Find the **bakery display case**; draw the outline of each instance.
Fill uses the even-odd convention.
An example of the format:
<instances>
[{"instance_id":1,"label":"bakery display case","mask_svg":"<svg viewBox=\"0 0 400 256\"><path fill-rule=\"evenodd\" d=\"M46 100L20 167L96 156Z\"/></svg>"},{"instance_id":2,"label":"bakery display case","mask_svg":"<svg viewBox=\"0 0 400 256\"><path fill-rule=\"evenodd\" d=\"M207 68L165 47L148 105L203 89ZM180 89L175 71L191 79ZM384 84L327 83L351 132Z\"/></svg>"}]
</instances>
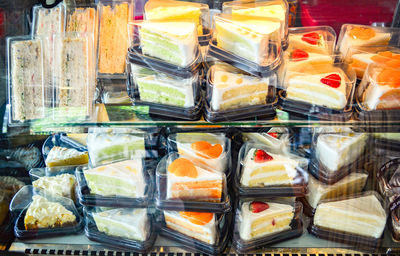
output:
<instances>
[{"instance_id":1,"label":"bakery display case","mask_svg":"<svg viewBox=\"0 0 400 256\"><path fill-rule=\"evenodd\" d=\"M377 6L371 13L359 3L328 3L322 0L196 1L159 0L107 0L89 1L69 0L26 4L28 30L8 35L2 44L6 57L4 88L7 96L2 111L0 142L0 249L10 253L65 255L245 255L400 255L400 57L400 29L395 26L398 15L395 1L386 0L384 5L365 0L365 6ZM336 11L334 20L326 7ZM5 27L12 25L5 14ZM358 8L350 18L351 8Z\"/></svg>"}]
</instances>

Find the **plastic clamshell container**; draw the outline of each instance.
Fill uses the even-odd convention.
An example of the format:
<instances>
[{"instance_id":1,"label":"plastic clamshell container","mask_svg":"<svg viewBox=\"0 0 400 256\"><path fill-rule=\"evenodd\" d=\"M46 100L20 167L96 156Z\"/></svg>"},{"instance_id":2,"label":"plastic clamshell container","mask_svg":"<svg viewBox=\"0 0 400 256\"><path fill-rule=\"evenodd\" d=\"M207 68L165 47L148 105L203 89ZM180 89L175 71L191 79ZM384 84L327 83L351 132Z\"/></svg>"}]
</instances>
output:
<instances>
[{"instance_id":1,"label":"plastic clamshell container","mask_svg":"<svg viewBox=\"0 0 400 256\"><path fill-rule=\"evenodd\" d=\"M279 19L260 17L224 14L216 14L214 17L214 23L215 29L209 47L209 55L245 71L251 74L262 77L279 66L281 62L283 52L282 50L280 36L281 23ZM256 31L251 23L263 24L263 26L260 25ZM252 46L246 48L244 41Z\"/></svg>"},{"instance_id":2,"label":"plastic clamshell container","mask_svg":"<svg viewBox=\"0 0 400 256\"><path fill-rule=\"evenodd\" d=\"M165 0L150 0L145 4L144 9L144 15L146 20L165 21L177 21L194 22L196 25L196 32L197 30L199 44L202 46L206 46L211 37L210 12L208 4L183 1Z\"/></svg>"},{"instance_id":3,"label":"plastic clamshell container","mask_svg":"<svg viewBox=\"0 0 400 256\"><path fill-rule=\"evenodd\" d=\"M338 230L329 229L322 227L317 226L314 221L319 206L323 204L333 202L350 199L354 199L362 197L375 196L384 210L387 215L386 205L383 200L380 196L376 191L367 191L362 193L345 197L328 200L322 200L318 205L308 228L309 233L319 238L332 241L351 245L358 248L365 248L367 249L378 248L382 245L384 229L382 230L382 234L379 238L375 238L371 236L367 236L355 234ZM347 218L342 217L341 220L342 225L345 226L346 224L354 221ZM370 206L362 204L356 206L357 208L361 205L366 208ZM386 215L384 222L386 223L387 216ZM350 209L350 206L346 208L346 209Z\"/></svg>"},{"instance_id":4,"label":"plastic clamshell container","mask_svg":"<svg viewBox=\"0 0 400 256\"><path fill-rule=\"evenodd\" d=\"M398 46L400 34L400 28L390 28L353 24L343 24L341 28L337 44L337 51L341 53L345 57L349 48L355 48L359 47L379 45L380 46L387 45L391 45Z\"/></svg>"},{"instance_id":5,"label":"plastic clamshell container","mask_svg":"<svg viewBox=\"0 0 400 256\"><path fill-rule=\"evenodd\" d=\"M219 255L224 252L229 240L229 235L230 227L232 223L232 211L225 214L214 214L215 219L217 227L217 235L216 239L215 244L210 244L191 237L172 229L167 226L164 215L164 211L160 211L158 215L158 223L157 227L160 235L176 242L180 243L182 247L190 251L198 253L199 252L211 255Z\"/></svg>"},{"instance_id":6,"label":"plastic clamshell container","mask_svg":"<svg viewBox=\"0 0 400 256\"><path fill-rule=\"evenodd\" d=\"M313 26L309 27L297 27L289 28L289 46L288 51L292 51L296 49L302 50L310 54L315 54L330 55L334 54L336 38L336 34L332 27L328 26Z\"/></svg>"},{"instance_id":7,"label":"plastic clamshell container","mask_svg":"<svg viewBox=\"0 0 400 256\"><path fill-rule=\"evenodd\" d=\"M94 51L96 54L98 35L98 18L97 5L93 4L94 5L86 5L78 4L73 7L69 6L69 7L66 11L67 14L66 19L65 31L68 32L89 33L93 33Z\"/></svg>"},{"instance_id":8,"label":"plastic clamshell container","mask_svg":"<svg viewBox=\"0 0 400 256\"><path fill-rule=\"evenodd\" d=\"M98 81L98 85L101 89L101 95L100 93L101 101L101 102L107 105L108 106L131 106L132 103L130 98L127 92L127 84L126 79L101 79Z\"/></svg>"},{"instance_id":9,"label":"plastic clamshell container","mask_svg":"<svg viewBox=\"0 0 400 256\"><path fill-rule=\"evenodd\" d=\"M389 133L384 132L386 133L374 133L373 136L373 140L376 147L381 149L384 150L392 150L400 152L400 133L393 133L387 132Z\"/></svg>"},{"instance_id":10,"label":"plastic clamshell container","mask_svg":"<svg viewBox=\"0 0 400 256\"><path fill-rule=\"evenodd\" d=\"M400 168L399 170L400 164L400 158L396 158L391 160L390 160L378 169L377 173L377 177L378 189L381 194L389 204L391 210L393 210L400 205Z\"/></svg>"},{"instance_id":11,"label":"plastic clamshell container","mask_svg":"<svg viewBox=\"0 0 400 256\"><path fill-rule=\"evenodd\" d=\"M389 230L390 230L392 234L392 238L397 242L399 242L400 240L400 208L398 207L397 207L393 210L391 210L390 215L390 221Z\"/></svg>"},{"instance_id":12,"label":"plastic clamshell container","mask_svg":"<svg viewBox=\"0 0 400 256\"><path fill-rule=\"evenodd\" d=\"M254 200L260 202L272 203L290 205L293 209L293 217L289 225L288 229L259 237L253 238L249 240L243 239L241 235L241 230L240 226L242 225L244 217L242 211L242 205L245 203L249 203L251 199L240 200L238 209L236 210L235 223L233 233L233 238L232 245L234 249L237 253L245 253L276 243L284 241L301 236L303 233L302 210L302 204L299 202L294 202L286 201L283 199L277 198L271 199L266 198Z\"/></svg>"},{"instance_id":13,"label":"plastic clamshell container","mask_svg":"<svg viewBox=\"0 0 400 256\"><path fill-rule=\"evenodd\" d=\"M117 195L101 195L92 193L89 185L85 176L85 171L90 169L86 168L78 167L75 173L78 185L77 190L77 194L80 204L87 206L119 207L125 207L138 208L147 207L151 202L153 197L154 185L153 176L154 170L155 164L153 164L149 161L144 161L142 158L142 169L140 170L143 174L144 190L143 196L135 198L125 196ZM108 165L101 166L107 170ZM115 176L118 174L114 174Z\"/></svg>"},{"instance_id":14,"label":"plastic clamshell container","mask_svg":"<svg viewBox=\"0 0 400 256\"><path fill-rule=\"evenodd\" d=\"M355 89L356 77L354 70L348 67L344 63L326 64L306 65L295 70L286 70L284 77L284 82L286 89L279 92L280 101L280 105L283 110L292 114L300 119L329 120L334 121L348 121L351 117L353 112L352 105L352 101ZM323 93L325 89L327 93ZM330 98L328 93L331 94Z\"/></svg>"},{"instance_id":15,"label":"plastic clamshell container","mask_svg":"<svg viewBox=\"0 0 400 256\"><path fill-rule=\"evenodd\" d=\"M265 0L259 1L248 0L244 1L232 1L224 2L222 8L222 12L227 14L236 15L259 16L269 18L275 18L280 20L282 24L280 33L281 35L281 40L282 48L285 49L288 47L288 25L289 11L288 2L284 0Z\"/></svg>"},{"instance_id":16,"label":"plastic clamshell container","mask_svg":"<svg viewBox=\"0 0 400 256\"><path fill-rule=\"evenodd\" d=\"M42 237L63 236L78 233L83 229L84 223L75 206L73 200L63 197L59 197L53 196L48 194L43 191L39 191L35 189L30 185L25 186L15 195L10 204L10 211L14 214L18 214L18 218L16 220L14 228L14 235L20 239L29 239ZM33 199L32 198L35 194L43 197L49 201L61 204L64 207L75 215L76 219L75 223L64 227L46 228L42 228L27 230L24 225L24 221L26 213Z\"/></svg>"},{"instance_id":17,"label":"plastic clamshell container","mask_svg":"<svg viewBox=\"0 0 400 256\"><path fill-rule=\"evenodd\" d=\"M234 176L235 190L238 192L239 196L246 197L289 197L293 196L300 197L307 195L308 173L303 170L307 168L308 160L292 154L275 154L270 152L272 151L268 146L261 144L255 144L247 141L240 149L238 157L238 163L235 178ZM251 185L251 177L253 176L250 172L247 183L248 185L243 184L244 174L247 165L252 164L257 165L253 168L262 167L262 163L255 162L255 156L251 156L250 154L256 154L256 150L262 150L268 154L267 155L273 158L264 162L268 165L268 161L274 161L274 158L278 157L282 162L279 164L283 165L282 176L286 175L288 180L288 184L277 184L265 185L259 184ZM295 166L288 166L287 162L291 160L298 165ZM291 171L287 170L291 168L293 169Z\"/></svg>"},{"instance_id":18,"label":"plastic clamshell container","mask_svg":"<svg viewBox=\"0 0 400 256\"><path fill-rule=\"evenodd\" d=\"M97 63L97 76L100 78L126 78L125 69L125 61L130 40L129 41L128 24L133 21L134 5L134 0L117 0L113 1L107 0L100 0L97 7L99 19Z\"/></svg>"},{"instance_id":19,"label":"plastic clamshell container","mask_svg":"<svg viewBox=\"0 0 400 256\"><path fill-rule=\"evenodd\" d=\"M66 19L66 7L62 2L56 6L52 8L46 8L40 5L34 5L32 11L33 15L32 24L32 38L39 37L47 37L65 31Z\"/></svg>"},{"instance_id":20,"label":"plastic clamshell container","mask_svg":"<svg viewBox=\"0 0 400 256\"><path fill-rule=\"evenodd\" d=\"M108 208L104 209L101 207L84 207L84 214L86 222L85 227L85 235L91 240L114 248L118 248L131 250L135 252L142 253L146 253L150 251L157 237L157 234L155 229L155 225L152 214L147 211L147 221L149 222L142 227L147 229L146 230L147 237L144 241L136 240L121 236L108 235L104 232L100 231L97 226L95 219L92 214L94 214L106 211L115 211L120 210L123 212L132 211L136 211L140 209L122 208ZM133 223L127 221L126 226L132 225ZM129 221L133 221L132 219Z\"/></svg>"},{"instance_id":21,"label":"plastic clamshell container","mask_svg":"<svg viewBox=\"0 0 400 256\"><path fill-rule=\"evenodd\" d=\"M350 129L345 129L345 130L334 132L326 131L316 132L313 134L309 166L308 171L313 177L322 182L330 185L335 183L346 176L351 172L364 169L364 165L367 161L368 157L367 145L369 141L369 137L368 134L362 133L355 133ZM346 140L349 144L344 147ZM336 162L341 164L335 164Z\"/></svg>"},{"instance_id":22,"label":"plastic clamshell container","mask_svg":"<svg viewBox=\"0 0 400 256\"><path fill-rule=\"evenodd\" d=\"M264 119L273 119L275 116L275 109L277 101L276 94L277 77L275 72L270 72L270 76L260 78L246 73L230 65L218 63L213 65L208 69L206 91L206 98L205 119L210 122L253 119L255 118Z\"/></svg>"},{"instance_id":23,"label":"plastic clamshell container","mask_svg":"<svg viewBox=\"0 0 400 256\"><path fill-rule=\"evenodd\" d=\"M394 68L378 64L370 64L367 69L365 74L361 82L357 88L355 99L356 103L357 117L358 121L384 121L386 122L399 120L397 119L400 114L400 98L396 96L400 90L399 85L398 77L400 77L400 68Z\"/></svg>"},{"instance_id":24,"label":"plastic clamshell container","mask_svg":"<svg viewBox=\"0 0 400 256\"><path fill-rule=\"evenodd\" d=\"M293 136L289 133L289 129L277 127L274 127L265 132L246 132L242 133L242 137L243 141L252 143L257 144L263 144L267 146L272 153L280 153L284 154L290 152L292 138Z\"/></svg>"},{"instance_id":25,"label":"plastic clamshell container","mask_svg":"<svg viewBox=\"0 0 400 256\"><path fill-rule=\"evenodd\" d=\"M32 39L28 36L7 37L7 78L8 84L7 99L7 103L9 110L8 120L10 125L24 124L31 121L40 119L45 117L45 114L52 100L46 92L48 86L44 70L44 47L41 39Z\"/></svg>"},{"instance_id":26,"label":"plastic clamshell container","mask_svg":"<svg viewBox=\"0 0 400 256\"><path fill-rule=\"evenodd\" d=\"M227 183L225 174L217 172L213 170L195 165L196 170L202 169L202 172L209 172L206 177L212 181L209 176L221 176L222 185L221 198L218 200L210 197L206 198L192 199L187 198L183 199L179 199L180 195L172 197L169 193L168 188L168 172L167 170L170 164L175 160L179 158L188 158L182 157L177 153L171 153L160 160L157 166L156 175L156 193L155 200L156 208L161 210L184 211L202 212L223 213L229 212L231 209L230 197L227 190ZM195 181L194 177L192 181ZM189 188L185 189L189 191Z\"/></svg>"}]
</instances>

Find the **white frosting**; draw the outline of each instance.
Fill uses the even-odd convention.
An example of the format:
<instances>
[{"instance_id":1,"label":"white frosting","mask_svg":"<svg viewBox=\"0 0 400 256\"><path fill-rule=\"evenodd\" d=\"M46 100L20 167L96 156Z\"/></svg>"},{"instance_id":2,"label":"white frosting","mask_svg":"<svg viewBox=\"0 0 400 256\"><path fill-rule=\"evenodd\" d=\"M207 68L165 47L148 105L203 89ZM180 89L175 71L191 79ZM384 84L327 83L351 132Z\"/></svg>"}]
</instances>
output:
<instances>
[{"instance_id":1,"label":"white frosting","mask_svg":"<svg viewBox=\"0 0 400 256\"><path fill-rule=\"evenodd\" d=\"M265 210L258 213L254 213L250 210L250 206L251 202L246 202L241 205L240 220L240 224L239 229L240 237L244 240L250 240L255 238L273 234L279 232L290 229L290 223L293 218L294 214L294 208L290 205L277 203L273 203L267 202L269 208ZM261 233L256 236L253 236L252 233L269 226L272 226L272 232L266 233ZM289 224L282 227L273 228L273 226L278 226L282 222L288 222ZM251 227L261 219L269 219L262 222L256 227Z\"/></svg>"},{"instance_id":2,"label":"white frosting","mask_svg":"<svg viewBox=\"0 0 400 256\"><path fill-rule=\"evenodd\" d=\"M39 189L43 190L53 195L57 196L66 197L72 199L74 199L74 190L76 181L74 176L70 174L61 174L61 175L45 177L41 177L38 179L32 182L33 187Z\"/></svg>"},{"instance_id":3,"label":"white frosting","mask_svg":"<svg viewBox=\"0 0 400 256\"><path fill-rule=\"evenodd\" d=\"M346 134L320 134L317 141L316 150L316 157L330 172L334 172L342 167L354 162L364 151L367 139L367 135L363 133L348 133Z\"/></svg>"},{"instance_id":4,"label":"white frosting","mask_svg":"<svg viewBox=\"0 0 400 256\"><path fill-rule=\"evenodd\" d=\"M75 149L71 148L66 148L55 146L50 151L46 159L46 165L53 164L53 165L57 164L57 162L79 157L82 156L87 155L87 152L81 152Z\"/></svg>"},{"instance_id":5,"label":"white frosting","mask_svg":"<svg viewBox=\"0 0 400 256\"><path fill-rule=\"evenodd\" d=\"M331 49L329 49L329 44L326 40L322 33L326 32L316 31L315 32L320 34L320 38L317 44L311 44L306 41L302 40L304 34L308 34L307 33L297 34L289 34L289 44L290 48L295 49L299 49L304 50L308 52L311 52L323 54L328 55L326 54L331 54Z\"/></svg>"},{"instance_id":6,"label":"white frosting","mask_svg":"<svg viewBox=\"0 0 400 256\"><path fill-rule=\"evenodd\" d=\"M147 209L141 208L136 209L124 208L118 208L96 213L91 213L96 223L97 228L108 235L121 237L135 240L144 241L147 239L150 230L150 226L148 217L147 213Z\"/></svg>"},{"instance_id":7,"label":"white frosting","mask_svg":"<svg viewBox=\"0 0 400 256\"><path fill-rule=\"evenodd\" d=\"M297 170L295 169L298 165L297 161L289 158L282 155L274 154L267 152L274 159L261 163L256 163L254 160L254 155L257 148L253 148L248 151L243 164L243 171L241 179L241 184L245 186L250 186L249 184L254 180L271 177L271 180L259 185L264 185L264 186L292 184L297 174ZM255 175L252 173L260 168L276 168L277 166L283 168L270 172L263 172ZM289 178L289 180L281 181L274 181L272 180L274 177L278 177L286 174Z\"/></svg>"},{"instance_id":8,"label":"white frosting","mask_svg":"<svg viewBox=\"0 0 400 256\"><path fill-rule=\"evenodd\" d=\"M332 202L322 203L317 207L314 217L314 225L325 228L366 236L377 238L381 237L382 234L385 227L387 214L379 201L374 194L365 196Z\"/></svg>"}]
</instances>

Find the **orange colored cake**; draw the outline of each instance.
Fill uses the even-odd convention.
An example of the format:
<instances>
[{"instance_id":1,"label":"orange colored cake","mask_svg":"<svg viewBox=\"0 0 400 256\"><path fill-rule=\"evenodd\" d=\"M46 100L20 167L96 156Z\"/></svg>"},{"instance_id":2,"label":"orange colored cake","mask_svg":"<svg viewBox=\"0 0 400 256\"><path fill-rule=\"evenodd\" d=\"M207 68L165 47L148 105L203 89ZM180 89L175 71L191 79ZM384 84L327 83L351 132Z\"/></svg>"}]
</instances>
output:
<instances>
[{"instance_id":1,"label":"orange colored cake","mask_svg":"<svg viewBox=\"0 0 400 256\"><path fill-rule=\"evenodd\" d=\"M390 51L383 51L385 52L371 53L357 53L352 55L351 58L351 62L350 66L354 69L356 73L358 78L360 79L363 77L364 73L370 63L377 63L383 65L394 68L400 68L400 54L395 54Z\"/></svg>"}]
</instances>

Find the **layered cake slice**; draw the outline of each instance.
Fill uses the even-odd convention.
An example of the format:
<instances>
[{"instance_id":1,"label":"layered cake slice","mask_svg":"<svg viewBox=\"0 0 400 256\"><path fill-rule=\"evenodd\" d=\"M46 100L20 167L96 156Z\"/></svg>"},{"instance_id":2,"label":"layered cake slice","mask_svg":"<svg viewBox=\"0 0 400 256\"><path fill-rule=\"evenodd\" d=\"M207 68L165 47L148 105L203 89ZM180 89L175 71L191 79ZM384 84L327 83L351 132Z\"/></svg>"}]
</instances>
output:
<instances>
[{"instance_id":1,"label":"layered cake slice","mask_svg":"<svg viewBox=\"0 0 400 256\"><path fill-rule=\"evenodd\" d=\"M191 22L167 21L143 21L140 25L139 31L140 37L140 42L143 54L146 55L155 57L180 67L187 67L195 60L198 49L198 41L196 27L195 23Z\"/></svg>"},{"instance_id":2,"label":"layered cake slice","mask_svg":"<svg viewBox=\"0 0 400 256\"><path fill-rule=\"evenodd\" d=\"M66 173L58 175L46 177L46 176L40 178L32 182L32 184L34 188L42 190L52 195L69 198L73 200L75 199L75 187L76 181L75 176L74 176L70 174L64 174Z\"/></svg>"},{"instance_id":3,"label":"layered cake slice","mask_svg":"<svg viewBox=\"0 0 400 256\"><path fill-rule=\"evenodd\" d=\"M279 51L280 41L280 36L281 22L277 19L270 19L261 17L243 16L239 15L231 16L233 15L219 14L221 15L214 16L217 45L227 51L260 65L265 65L270 63L272 59L276 59L272 50ZM276 49L270 49L270 44L275 45Z\"/></svg>"},{"instance_id":4,"label":"layered cake slice","mask_svg":"<svg viewBox=\"0 0 400 256\"><path fill-rule=\"evenodd\" d=\"M270 186L289 185L293 184L295 178L297 174L296 168L299 164L297 161L288 157L283 155L273 154L267 152L262 149L252 148L248 152L245 158L242 169L241 184L248 187L266 186Z\"/></svg>"},{"instance_id":5,"label":"layered cake slice","mask_svg":"<svg viewBox=\"0 0 400 256\"><path fill-rule=\"evenodd\" d=\"M340 134L320 134L318 137L315 150L315 155L317 160L330 172L334 172L341 168L354 162L363 154L368 138L367 134L363 133L344 133Z\"/></svg>"},{"instance_id":6,"label":"layered cake slice","mask_svg":"<svg viewBox=\"0 0 400 256\"><path fill-rule=\"evenodd\" d=\"M49 152L45 161L47 167L67 166L76 165L83 165L88 164L88 153L86 152L81 152L75 149L71 148L67 148L56 146L54 146Z\"/></svg>"},{"instance_id":7,"label":"layered cake slice","mask_svg":"<svg viewBox=\"0 0 400 256\"><path fill-rule=\"evenodd\" d=\"M150 231L150 226L148 217L147 213L147 209L137 208L139 209L121 208L117 208L115 209L111 209L99 212L93 212L92 215L98 230L110 236L115 236L135 240L142 241L146 240Z\"/></svg>"},{"instance_id":8,"label":"layered cake slice","mask_svg":"<svg viewBox=\"0 0 400 256\"><path fill-rule=\"evenodd\" d=\"M275 203L271 202L257 201L253 201L251 202L246 202L242 204L240 213L241 221L239 225L239 230L240 238L244 240L250 240L266 236L287 230L291 229L290 225L292 220L294 217L294 207L288 204Z\"/></svg>"},{"instance_id":9,"label":"layered cake slice","mask_svg":"<svg viewBox=\"0 0 400 256\"><path fill-rule=\"evenodd\" d=\"M303 50L309 53L316 53L321 54L328 55L332 54L331 43L327 41L326 31L321 31L315 30L317 31L302 33L289 33L289 44L291 49L298 49Z\"/></svg>"},{"instance_id":10,"label":"layered cake slice","mask_svg":"<svg viewBox=\"0 0 400 256\"><path fill-rule=\"evenodd\" d=\"M139 198L144 196L146 184L143 175L142 159L138 160L127 160L106 165L91 169L84 169L84 175L91 193L104 196L122 196L132 198Z\"/></svg>"},{"instance_id":11,"label":"layered cake slice","mask_svg":"<svg viewBox=\"0 0 400 256\"><path fill-rule=\"evenodd\" d=\"M216 111L220 111L238 108L253 105L257 105L266 104L268 95L269 83L269 78L266 77L262 78L257 77L246 74L231 66L223 64L216 64L211 67L210 75L211 91L211 100L210 104L212 109Z\"/></svg>"},{"instance_id":12,"label":"layered cake slice","mask_svg":"<svg viewBox=\"0 0 400 256\"><path fill-rule=\"evenodd\" d=\"M220 202L222 197L223 189L223 177L221 173L210 171L196 166L189 160L185 158L177 158L168 166L167 175L167 199L176 199L197 201Z\"/></svg>"},{"instance_id":13,"label":"layered cake slice","mask_svg":"<svg viewBox=\"0 0 400 256\"><path fill-rule=\"evenodd\" d=\"M334 60L330 55L323 54L311 52L308 52L305 50L295 48L285 52L285 69L288 70L293 71L302 70L303 67L309 65L326 65L333 64Z\"/></svg>"},{"instance_id":14,"label":"layered cake slice","mask_svg":"<svg viewBox=\"0 0 400 256\"><path fill-rule=\"evenodd\" d=\"M314 217L314 225L318 227L340 232L344 232L367 237L380 238L386 225L387 216L385 210L377 197L373 194L369 195L364 195L359 197L337 201L321 203L317 208Z\"/></svg>"},{"instance_id":15,"label":"layered cake slice","mask_svg":"<svg viewBox=\"0 0 400 256\"><path fill-rule=\"evenodd\" d=\"M345 195L350 195L358 193L363 189L366 183L369 174L364 173L360 173L354 172L345 177L332 185L328 185L320 182L315 179L311 176L309 176L308 191L306 198L309 204L312 208L316 208L318 204L321 200L328 199L338 198Z\"/></svg>"},{"instance_id":16,"label":"layered cake slice","mask_svg":"<svg viewBox=\"0 0 400 256\"><path fill-rule=\"evenodd\" d=\"M168 211L164 211L164 216L165 222L167 227L178 232L206 243L212 245L216 243L217 233L217 224L216 217L214 213L197 212L186 212Z\"/></svg>"},{"instance_id":17,"label":"layered cake slice","mask_svg":"<svg viewBox=\"0 0 400 256\"><path fill-rule=\"evenodd\" d=\"M76 224L76 216L72 212L68 210L62 205L60 203L48 201L47 199L39 195L35 195L32 197L32 201L27 210L24 220L24 225L27 230L45 228L53 228L69 226Z\"/></svg>"}]
</instances>

